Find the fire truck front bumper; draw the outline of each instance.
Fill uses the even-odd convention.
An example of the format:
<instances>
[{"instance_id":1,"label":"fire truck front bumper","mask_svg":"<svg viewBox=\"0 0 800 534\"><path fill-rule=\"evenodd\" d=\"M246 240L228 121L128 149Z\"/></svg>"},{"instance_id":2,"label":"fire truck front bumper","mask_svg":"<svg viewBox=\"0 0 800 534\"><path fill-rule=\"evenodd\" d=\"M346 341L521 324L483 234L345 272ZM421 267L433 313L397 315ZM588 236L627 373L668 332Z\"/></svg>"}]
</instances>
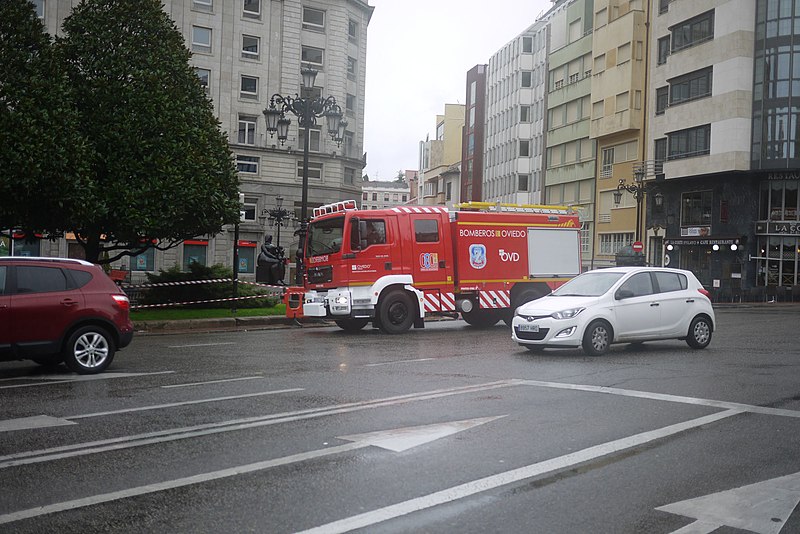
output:
<instances>
[{"instance_id":1,"label":"fire truck front bumper","mask_svg":"<svg viewBox=\"0 0 800 534\"><path fill-rule=\"evenodd\" d=\"M371 310L367 310L361 309L357 310L353 310L354 296L348 288L337 288L325 292L319 291L310 291L306 293L303 306L303 314L307 317L329 317L338 318L371 316ZM356 305L361 305L360 301L356 301ZM369 304L368 298L365 303Z\"/></svg>"}]
</instances>

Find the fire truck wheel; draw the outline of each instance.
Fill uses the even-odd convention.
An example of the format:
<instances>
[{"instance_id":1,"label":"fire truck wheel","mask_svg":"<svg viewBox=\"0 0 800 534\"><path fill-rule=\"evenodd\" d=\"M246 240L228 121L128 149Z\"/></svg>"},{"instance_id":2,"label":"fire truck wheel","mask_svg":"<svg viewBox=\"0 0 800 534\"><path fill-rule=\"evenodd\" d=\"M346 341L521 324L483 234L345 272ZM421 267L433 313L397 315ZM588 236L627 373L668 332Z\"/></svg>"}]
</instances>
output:
<instances>
[{"instance_id":1,"label":"fire truck wheel","mask_svg":"<svg viewBox=\"0 0 800 534\"><path fill-rule=\"evenodd\" d=\"M349 332L353 332L358 331L362 329L369 323L369 319L339 319L334 322L342 329Z\"/></svg>"},{"instance_id":2,"label":"fire truck wheel","mask_svg":"<svg viewBox=\"0 0 800 534\"><path fill-rule=\"evenodd\" d=\"M395 290L386 295L381 301L378 312L380 328L383 332L389 334L399 334L405 332L413 325L415 312L415 308L414 303L407 291Z\"/></svg>"},{"instance_id":3,"label":"fire truck wheel","mask_svg":"<svg viewBox=\"0 0 800 534\"><path fill-rule=\"evenodd\" d=\"M490 327L496 324L501 317L497 310L473 309L470 313L462 312L463 319L470 325L479 328L483 328Z\"/></svg>"}]
</instances>

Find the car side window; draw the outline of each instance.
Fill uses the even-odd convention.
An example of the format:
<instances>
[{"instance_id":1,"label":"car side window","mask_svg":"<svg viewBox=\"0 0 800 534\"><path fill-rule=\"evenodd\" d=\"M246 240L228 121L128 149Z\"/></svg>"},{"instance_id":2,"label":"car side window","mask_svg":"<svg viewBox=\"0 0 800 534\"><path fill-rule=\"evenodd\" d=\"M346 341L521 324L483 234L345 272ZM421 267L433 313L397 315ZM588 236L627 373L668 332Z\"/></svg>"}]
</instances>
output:
<instances>
[{"instance_id":1,"label":"car side window","mask_svg":"<svg viewBox=\"0 0 800 534\"><path fill-rule=\"evenodd\" d=\"M381 220L366 220L366 224L367 232L365 238L367 241L367 245L380 244L386 244L386 234L385 221Z\"/></svg>"},{"instance_id":2,"label":"car side window","mask_svg":"<svg viewBox=\"0 0 800 534\"><path fill-rule=\"evenodd\" d=\"M661 272L656 272L655 274L659 289L660 292L669 292L678 291L688 288L688 283L685 276L677 273Z\"/></svg>"},{"instance_id":3,"label":"car side window","mask_svg":"<svg viewBox=\"0 0 800 534\"><path fill-rule=\"evenodd\" d=\"M38 293L47 292L64 291L68 288L66 276L60 268L31 266L16 266L17 284L16 293Z\"/></svg>"},{"instance_id":4,"label":"car side window","mask_svg":"<svg viewBox=\"0 0 800 534\"><path fill-rule=\"evenodd\" d=\"M75 288L79 288L84 286L92 279L92 275L90 273L73 269L69 269L69 273L73 279Z\"/></svg>"},{"instance_id":5,"label":"car side window","mask_svg":"<svg viewBox=\"0 0 800 534\"><path fill-rule=\"evenodd\" d=\"M620 286L620 290L628 290L632 292L634 297L653 294L654 292L650 273L639 273L634 275Z\"/></svg>"},{"instance_id":6,"label":"car side window","mask_svg":"<svg viewBox=\"0 0 800 534\"><path fill-rule=\"evenodd\" d=\"M0 266L0 295L6 294L6 288L5 290L6 285L7 275L6 277L7 267L3 266Z\"/></svg>"}]
</instances>

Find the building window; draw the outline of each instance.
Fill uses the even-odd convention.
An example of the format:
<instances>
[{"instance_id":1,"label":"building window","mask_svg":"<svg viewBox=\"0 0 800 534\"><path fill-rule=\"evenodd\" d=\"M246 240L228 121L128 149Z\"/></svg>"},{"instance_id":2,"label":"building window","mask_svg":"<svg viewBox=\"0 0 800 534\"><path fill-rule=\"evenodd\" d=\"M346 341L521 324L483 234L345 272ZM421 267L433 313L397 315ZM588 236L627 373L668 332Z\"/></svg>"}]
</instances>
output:
<instances>
[{"instance_id":1,"label":"building window","mask_svg":"<svg viewBox=\"0 0 800 534\"><path fill-rule=\"evenodd\" d=\"M357 60L351 57L347 57L347 76L348 80L355 81L357 80Z\"/></svg>"},{"instance_id":2,"label":"building window","mask_svg":"<svg viewBox=\"0 0 800 534\"><path fill-rule=\"evenodd\" d=\"M258 174L259 161L259 157L253 156L249 156L238 154L236 156L236 163L237 171L241 173Z\"/></svg>"},{"instance_id":3,"label":"building window","mask_svg":"<svg viewBox=\"0 0 800 534\"><path fill-rule=\"evenodd\" d=\"M242 221L256 221L256 217L258 201L258 198L245 196L243 200L241 210L243 214L241 218Z\"/></svg>"},{"instance_id":4,"label":"building window","mask_svg":"<svg viewBox=\"0 0 800 534\"><path fill-rule=\"evenodd\" d=\"M192 7L193 9L207 12L211 12L213 9L213 0L192 0Z\"/></svg>"},{"instance_id":5,"label":"building window","mask_svg":"<svg viewBox=\"0 0 800 534\"><path fill-rule=\"evenodd\" d=\"M383 197L383 201L385 202L389 202L390 195L388 194L390 193L384 193Z\"/></svg>"},{"instance_id":6,"label":"building window","mask_svg":"<svg viewBox=\"0 0 800 534\"><path fill-rule=\"evenodd\" d=\"M346 102L345 109L347 115L354 116L356 107L356 96L351 94L346 94Z\"/></svg>"},{"instance_id":7,"label":"building window","mask_svg":"<svg viewBox=\"0 0 800 534\"><path fill-rule=\"evenodd\" d=\"M518 191L525 192L529 191L529 174L518 174Z\"/></svg>"},{"instance_id":8,"label":"building window","mask_svg":"<svg viewBox=\"0 0 800 534\"><path fill-rule=\"evenodd\" d=\"M240 144L251 145L255 145L255 138L257 118L253 116L240 115L238 121L238 133L237 142Z\"/></svg>"},{"instance_id":9,"label":"building window","mask_svg":"<svg viewBox=\"0 0 800 534\"><path fill-rule=\"evenodd\" d=\"M681 203L681 226L710 226L712 221L712 209L713 195L712 191L701 191L695 192L683 193Z\"/></svg>"},{"instance_id":10,"label":"building window","mask_svg":"<svg viewBox=\"0 0 800 534\"><path fill-rule=\"evenodd\" d=\"M45 11L45 0L31 0L34 5L37 18L43 20Z\"/></svg>"},{"instance_id":11,"label":"building window","mask_svg":"<svg viewBox=\"0 0 800 534\"><path fill-rule=\"evenodd\" d=\"M629 102L630 98L629 96L629 92L624 92L616 95L616 107L615 111L617 112L624 111L629 109Z\"/></svg>"},{"instance_id":12,"label":"building window","mask_svg":"<svg viewBox=\"0 0 800 534\"><path fill-rule=\"evenodd\" d=\"M600 234L600 254L607 255L615 255L620 249L633 243L634 237L634 233L629 233Z\"/></svg>"},{"instance_id":13,"label":"building window","mask_svg":"<svg viewBox=\"0 0 800 534\"><path fill-rule=\"evenodd\" d=\"M374 192L372 194L372 201L375 202L377 201L377 194L378 193Z\"/></svg>"},{"instance_id":14,"label":"building window","mask_svg":"<svg viewBox=\"0 0 800 534\"><path fill-rule=\"evenodd\" d=\"M407 194L403 194L401 198L401 201L405 203L408 199L407 198Z\"/></svg>"},{"instance_id":15,"label":"building window","mask_svg":"<svg viewBox=\"0 0 800 534\"><path fill-rule=\"evenodd\" d=\"M210 93L210 76L211 70L207 69L195 67L195 73L199 80L201 85L206 93Z\"/></svg>"},{"instance_id":16,"label":"building window","mask_svg":"<svg viewBox=\"0 0 800 534\"><path fill-rule=\"evenodd\" d=\"M709 67L704 69L687 74L680 77L669 80L670 86L670 105L674 105L683 102L692 100L703 97L710 96L712 91L712 76L713 68Z\"/></svg>"},{"instance_id":17,"label":"building window","mask_svg":"<svg viewBox=\"0 0 800 534\"><path fill-rule=\"evenodd\" d=\"M192 50L196 52L210 53L212 49L212 30L209 28L198 26L192 26Z\"/></svg>"},{"instance_id":18,"label":"building window","mask_svg":"<svg viewBox=\"0 0 800 534\"><path fill-rule=\"evenodd\" d=\"M258 79L257 77L242 75L240 79L240 98L257 99L258 97Z\"/></svg>"},{"instance_id":19,"label":"building window","mask_svg":"<svg viewBox=\"0 0 800 534\"><path fill-rule=\"evenodd\" d=\"M309 162L308 167L308 178L310 179L321 180L322 178L323 165L319 162ZM302 179L303 175L303 161L298 159L297 164L297 177Z\"/></svg>"},{"instance_id":20,"label":"building window","mask_svg":"<svg viewBox=\"0 0 800 534\"><path fill-rule=\"evenodd\" d=\"M323 64L324 56L324 51L323 49L307 46L302 46L301 59L303 63L309 64L317 67L322 68Z\"/></svg>"},{"instance_id":21,"label":"building window","mask_svg":"<svg viewBox=\"0 0 800 534\"><path fill-rule=\"evenodd\" d=\"M614 147L603 149L602 153L602 157L601 178L607 178L612 177L613 172L614 156Z\"/></svg>"},{"instance_id":22,"label":"building window","mask_svg":"<svg viewBox=\"0 0 800 534\"><path fill-rule=\"evenodd\" d=\"M533 44L533 40L532 37L523 37L522 40L522 52L525 53L532 53Z\"/></svg>"},{"instance_id":23,"label":"building window","mask_svg":"<svg viewBox=\"0 0 800 534\"><path fill-rule=\"evenodd\" d=\"M352 156L354 152L355 148L354 133L349 131L345 131L343 141L343 154L347 156Z\"/></svg>"},{"instance_id":24,"label":"building window","mask_svg":"<svg viewBox=\"0 0 800 534\"><path fill-rule=\"evenodd\" d=\"M446 182L445 200L448 201L452 199L452 182Z\"/></svg>"},{"instance_id":25,"label":"building window","mask_svg":"<svg viewBox=\"0 0 800 534\"><path fill-rule=\"evenodd\" d=\"M303 28L306 29L318 31L324 31L325 27L325 11L320 10L307 7L303 7Z\"/></svg>"},{"instance_id":26,"label":"building window","mask_svg":"<svg viewBox=\"0 0 800 534\"><path fill-rule=\"evenodd\" d=\"M665 36L667 37L660 38L657 45L658 49L657 64L661 65L666 63L668 55L670 54L670 36Z\"/></svg>"},{"instance_id":27,"label":"building window","mask_svg":"<svg viewBox=\"0 0 800 534\"><path fill-rule=\"evenodd\" d=\"M669 86L665 86L656 89L656 115L663 114L668 106L669 98Z\"/></svg>"},{"instance_id":28,"label":"building window","mask_svg":"<svg viewBox=\"0 0 800 534\"><path fill-rule=\"evenodd\" d=\"M250 18L260 18L260 0L243 0L243 16Z\"/></svg>"},{"instance_id":29,"label":"building window","mask_svg":"<svg viewBox=\"0 0 800 534\"><path fill-rule=\"evenodd\" d=\"M350 19L348 23L348 37L351 42L358 43L358 23L351 19Z\"/></svg>"},{"instance_id":30,"label":"building window","mask_svg":"<svg viewBox=\"0 0 800 534\"><path fill-rule=\"evenodd\" d=\"M659 174L663 173L663 164L667 157L667 138L662 138L654 141L654 145L655 173Z\"/></svg>"},{"instance_id":31,"label":"building window","mask_svg":"<svg viewBox=\"0 0 800 534\"><path fill-rule=\"evenodd\" d=\"M531 122L530 108L531 107L527 105L523 105L521 106L520 107L520 122L525 123Z\"/></svg>"},{"instance_id":32,"label":"building window","mask_svg":"<svg viewBox=\"0 0 800 534\"><path fill-rule=\"evenodd\" d=\"M714 11L712 10L672 27L671 29L672 45L671 51L675 52L704 42L713 39L714 23Z\"/></svg>"},{"instance_id":33,"label":"building window","mask_svg":"<svg viewBox=\"0 0 800 534\"><path fill-rule=\"evenodd\" d=\"M242 38L242 50L241 54L242 58L249 59L253 59L258 60L260 53L260 38L255 36L243 35Z\"/></svg>"},{"instance_id":34,"label":"building window","mask_svg":"<svg viewBox=\"0 0 800 534\"><path fill-rule=\"evenodd\" d=\"M131 271L155 271L155 248L150 247L140 254L133 257L131 263Z\"/></svg>"},{"instance_id":35,"label":"building window","mask_svg":"<svg viewBox=\"0 0 800 534\"><path fill-rule=\"evenodd\" d=\"M203 266L207 265L207 242L193 241L185 241L183 247L183 271L189 271L192 264L203 265Z\"/></svg>"},{"instance_id":36,"label":"building window","mask_svg":"<svg viewBox=\"0 0 800 534\"><path fill-rule=\"evenodd\" d=\"M319 152L321 148L321 134L319 128L311 128L309 132L309 151ZM305 145L305 129L301 128L299 131L300 140L299 138L299 149L304 151Z\"/></svg>"},{"instance_id":37,"label":"building window","mask_svg":"<svg viewBox=\"0 0 800 534\"><path fill-rule=\"evenodd\" d=\"M669 8L669 3L673 0L659 0L659 14L663 14L668 12Z\"/></svg>"},{"instance_id":38,"label":"building window","mask_svg":"<svg viewBox=\"0 0 800 534\"><path fill-rule=\"evenodd\" d=\"M354 185L355 181L356 174L356 170L352 168L347 168L347 166L344 170L344 181L345 185ZM366 195L363 199L366 200Z\"/></svg>"},{"instance_id":39,"label":"building window","mask_svg":"<svg viewBox=\"0 0 800 534\"><path fill-rule=\"evenodd\" d=\"M668 134L668 148L669 146L668 159L670 160L709 154L710 150L710 136L711 128L709 124L675 132Z\"/></svg>"},{"instance_id":40,"label":"building window","mask_svg":"<svg viewBox=\"0 0 800 534\"><path fill-rule=\"evenodd\" d=\"M532 72L530 71L522 71L521 76L521 86L524 87L532 87Z\"/></svg>"},{"instance_id":41,"label":"building window","mask_svg":"<svg viewBox=\"0 0 800 534\"><path fill-rule=\"evenodd\" d=\"M519 140L519 156L522 157L529 157L530 155L530 141L528 140Z\"/></svg>"}]
</instances>

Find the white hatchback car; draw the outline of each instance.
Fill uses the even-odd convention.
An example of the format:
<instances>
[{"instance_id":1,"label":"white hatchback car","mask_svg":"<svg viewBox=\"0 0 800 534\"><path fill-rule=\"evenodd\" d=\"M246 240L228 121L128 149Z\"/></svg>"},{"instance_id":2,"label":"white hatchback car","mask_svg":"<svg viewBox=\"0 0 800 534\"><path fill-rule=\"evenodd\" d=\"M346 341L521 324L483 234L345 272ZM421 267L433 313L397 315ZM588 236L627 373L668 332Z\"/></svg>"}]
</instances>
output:
<instances>
[{"instance_id":1,"label":"white hatchback car","mask_svg":"<svg viewBox=\"0 0 800 534\"><path fill-rule=\"evenodd\" d=\"M715 318L708 292L691 272L677 269L649 267L618 267L590 271L577 276L548 295L520 306L516 309L512 325L512 339L532 351L537 351L543 348L582 348L587 354L596 356L605 353L612 343L639 343L647 341L670 339L684 339L691 348L704 349L711 341Z\"/></svg>"}]
</instances>

